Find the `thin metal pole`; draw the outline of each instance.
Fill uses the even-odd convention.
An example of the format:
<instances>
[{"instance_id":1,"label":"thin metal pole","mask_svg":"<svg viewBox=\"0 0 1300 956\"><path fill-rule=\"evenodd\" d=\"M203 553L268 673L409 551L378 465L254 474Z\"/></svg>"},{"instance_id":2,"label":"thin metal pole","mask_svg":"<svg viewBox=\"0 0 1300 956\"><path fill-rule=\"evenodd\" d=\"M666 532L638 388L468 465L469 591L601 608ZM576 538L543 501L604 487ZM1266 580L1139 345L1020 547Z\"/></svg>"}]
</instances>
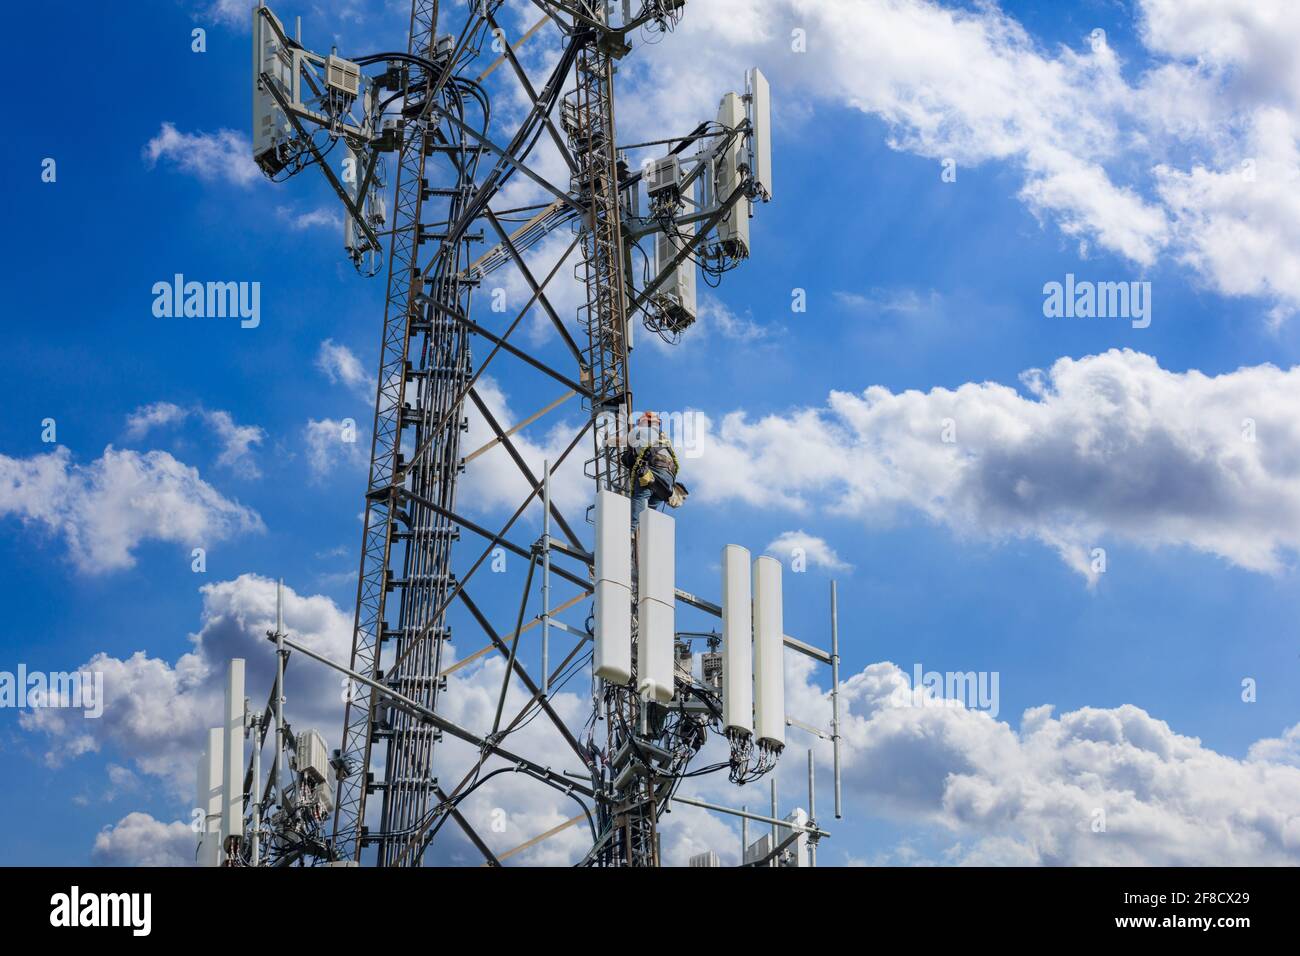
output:
<instances>
[{"instance_id":1,"label":"thin metal pole","mask_svg":"<svg viewBox=\"0 0 1300 956\"><path fill-rule=\"evenodd\" d=\"M743 866L746 861L746 855L748 847L748 816L741 816L741 865ZM743 815L748 813L747 805L742 805L741 810Z\"/></svg>"},{"instance_id":2,"label":"thin metal pole","mask_svg":"<svg viewBox=\"0 0 1300 956\"><path fill-rule=\"evenodd\" d=\"M549 667L550 591L551 547L550 480L550 468L548 459L544 463L542 495L544 520L542 542L543 555L542 598L542 683L541 690L543 697L549 694Z\"/></svg>"},{"instance_id":3,"label":"thin metal pole","mask_svg":"<svg viewBox=\"0 0 1300 956\"><path fill-rule=\"evenodd\" d=\"M502 686L498 702L491 736L495 737L499 729L510 680L513 673L519 643L522 630L523 620L536 566L536 555L531 555L517 621L503 678Z\"/></svg>"},{"instance_id":4,"label":"thin metal pole","mask_svg":"<svg viewBox=\"0 0 1300 956\"><path fill-rule=\"evenodd\" d=\"M276 751L273 767L273 775L275 784L277 806L284 810L284 789L282 783L285 745L283 723L283 708L286 698L284 692L284 665L286 653L284 642L283 593L283 582L280 578L277 583L277 616L276 631L277 665L275 691Z\"/></svg>"},{"instance_id":5,"label":"thin metal pole","mask_svg":"<svg viewBox=\"0 0 1300 956\"><path fill-rule=\"evenodd\" d=\"M814 751L811 747L807 750L808 766L808 799L809 807L808 811L810 822L816 823L815 772ZM808 841L809 862L810 866L816 867L816 841Z\"/></svg>"},{"instance_id":6,"label":"thin metal pole","mask_svg":"<svg viewBox=\"0 0 1300 956\"><path fill-rule=\"evenodd\" d=\"M841 748L839 706L840 687L839 674L839 662L837 588L836 582L831 580L831 646L832 690L832 734L834 797L834 814L836 819L842 819L841 782Z\"/></svg>"},{"instance_id":7,"label":"thin metal pole","mask_svg":"<svg viewBox=\"0 0 1300 956\"><path fill-rule=\"evenodd\" d=\"M779 815L777 784L774 773L770 781L771 795L771 819L776 820ZM774 851L778 843L778 828L775 822L771 827L771 847ZM769 862L769 866L775 867L779 864L775 857Z\"/></svg>"},{"instance_id":8,"label":"thin metal pole","mask_svg":"<svg viewBox=\"0 0 1300 956\"><path fill-rule=\"evenodd\" d=\"M263 740L260 733L262 714L252 716L250 728L252 747L252 822L250 842L250 864L255 867L260 865L259 861L261 820L261 809L260 754Z\"/></svg>"}]
</instances>

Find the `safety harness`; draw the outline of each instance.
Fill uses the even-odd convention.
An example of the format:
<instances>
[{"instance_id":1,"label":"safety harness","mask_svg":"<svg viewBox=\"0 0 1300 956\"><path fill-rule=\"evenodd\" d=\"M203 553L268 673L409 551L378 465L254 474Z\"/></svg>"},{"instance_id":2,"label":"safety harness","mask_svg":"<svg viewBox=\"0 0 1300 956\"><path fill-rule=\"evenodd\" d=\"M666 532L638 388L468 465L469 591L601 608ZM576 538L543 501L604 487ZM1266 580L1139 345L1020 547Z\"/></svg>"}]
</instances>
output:
<instances>
[{"instance_id":1,"label":"safety harness","mask_svg":"<svg viewBox=\"0 0 1300 956\"><path fill-rule=\"evenodd\" d=\"M680 468L680 463L670 442L661 436L652 444L648 444L640 450L635 459L631 472L634 482L641 487L646 487L653 483L655 479L653 471L649 468L643 468L647 453L661 449L665 449L672 458L674 479Z\"/></svg>"}]
</instances>

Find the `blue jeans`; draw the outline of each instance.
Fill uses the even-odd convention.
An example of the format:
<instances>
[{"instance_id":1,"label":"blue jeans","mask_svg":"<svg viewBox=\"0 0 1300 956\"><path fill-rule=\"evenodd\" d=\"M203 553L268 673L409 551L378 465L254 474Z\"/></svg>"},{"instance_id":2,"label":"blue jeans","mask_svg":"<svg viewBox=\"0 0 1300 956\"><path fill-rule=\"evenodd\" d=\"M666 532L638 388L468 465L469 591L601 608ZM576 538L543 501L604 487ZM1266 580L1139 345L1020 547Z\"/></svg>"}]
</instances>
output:
<instances>
[{"instance_id":1,"label":"blue jeans","mask_svg":"<svg viewBox=\"0 0 1300 956\"><path fill-rule=\"evenodd\" d=\"M641 513L648 507L662 512L666 499L658 496L657 485L661 482L671 487L674 477L668 473L657 469L652 469L657 481L645 486L634 483L634 489L632 493L631 528L633 532L637 530Z\"/></svg>"}]
</instances>

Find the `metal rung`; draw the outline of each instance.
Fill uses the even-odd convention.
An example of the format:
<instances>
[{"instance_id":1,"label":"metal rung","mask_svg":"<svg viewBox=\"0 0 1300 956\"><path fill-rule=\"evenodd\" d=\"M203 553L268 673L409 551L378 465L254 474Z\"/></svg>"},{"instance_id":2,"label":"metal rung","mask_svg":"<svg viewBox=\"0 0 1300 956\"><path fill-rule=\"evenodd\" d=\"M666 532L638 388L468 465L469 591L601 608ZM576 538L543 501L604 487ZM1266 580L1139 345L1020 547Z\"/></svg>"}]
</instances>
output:
<instances>
[{"instance_id":1,"label":"metal rung","mask_svg":"<svg viewBox=\"0 0 1300 956\"><path fill-rule=\"evenodd\" d=\"M457 153L461 152L472 153L486 153L491 151L486 146L474 144L441 144L434 142L430 139L426 139L424 146L425 154L430 155L436 152L447 153Z\"/></svg>"},{"instance_id":2,"label":"metal rung","mask_svg":"<svg viewBox=\"0 0 1300 956\"><path fill-rule=\"evenodd\" d=\"M424 229L420 229L420 242L446 242L451 233L426 233ZM464 233L458 240L458 242L480 242L484 241L484 234L480 233Z\"/></svg>"},{"instance_id":3,"label":"metal rung","mask_svg":"<svg viewBox=\"0 0 1300 956\"><path fill-rule=\"evenodd\" d=\"M467 197L471 191L471 187L432 187L426 186L422 188L422 199L428 199L434 197L451 198L462 196Z\"/></svg>"}]
</instances>

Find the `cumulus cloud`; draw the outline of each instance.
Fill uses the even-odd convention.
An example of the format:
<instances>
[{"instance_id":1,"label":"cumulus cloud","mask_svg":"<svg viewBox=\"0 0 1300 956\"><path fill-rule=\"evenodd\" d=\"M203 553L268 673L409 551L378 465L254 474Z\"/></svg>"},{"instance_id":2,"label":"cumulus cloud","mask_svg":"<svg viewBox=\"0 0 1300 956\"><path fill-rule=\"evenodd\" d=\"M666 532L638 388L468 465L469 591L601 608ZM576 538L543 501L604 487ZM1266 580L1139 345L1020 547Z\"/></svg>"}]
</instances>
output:
<instances>
[{"instance_id":1,"label":"cumulus cloud","mask_svg":"<svg viewBox=\"0 0 1300 956\"><path fill-rule=\"evenodd\" d=\"M882 662L868 667L842 684L844 788L849 800L881 809L897 818L938 827L960 841L950 862L990 865L1293 865L1300 860L1300 769L1255 753L1246 761L1219 754L1138 707L1082 708L1056 716L1050 704L1025 710L1018 728L963 706L935 706L894 663ZM787 690L791 711L824 724L830 720L829 695L811 684L812 662L787 653ZM818 742L822 760L829 761L828 745Z\"/></svg>"},{"instance_id":2,"label":"cumulus cloud","mask_svg":"<svg viewBox=\"0 0 1300 956\"><path fill-rule=\"evenodd\" d=\"M845 794L851 812L877 813L952 836L951 862L1107 865L1300 862L1300 770L1293 761L1300 726L1256 745L1245 761L1218 754L1137 707L1082 708L1055 717L1050 705L1028 709L1016 727L958 704L938 707L894 664L882 661L845 680L841 691ZM274 680L274 650L264 636L275 620L275 583L253 574L203 587L203 615L190 650L172 663L140 652L123 659L97 654L81 668L105 672L105 714L93 722L54 708L24 712L21 727L46 738L51 765L91 752L107 751L141 774L161 781L185 809L192 798L194 767L206 728L219 720L226 661L235 655L247 661L248 694L259 707ZM504 853L578 814L577 804L519 772L494 776L459 807L496 852ZM124 863L192 859L193 836L188 827L134 812L98 835L95 860ZM473 730L491 727L505 664L493 653L449 674L441 706L445 717ZM332 670L295 658L290 665L288 715L295 728L318 727L336 744L342 704L341 686ZM680 866L695 854L713 849L728 864L737 862L738 843L732 822L679 804L662 822L665 859ZM324 596L303 596L286 587L286 621L291 634L318 653L342 661L350 649L351 619ZM788 711L803 720L825 725L831 716L828 692L817 684L815 665L802 655L786 654ZM542 714L512 732L510 746L555 769L578 770L581 764ZM591 845L584 820L511 859L512 864L572 864ZM581 727L590 704L580 669L573 687L555 686L551 704L569 727ZM448 735L439 748L439 774L454 787L478 754L474 748ZM449 826L433 851L439 861L478 865L482 857ZM681 793L737 804L742 802L721 776L690 780ZM783 794L803 793L803 761L786 759L781 765ZM513 681L506 704L507 719L527 702L526 691ZM723 755L714 739L699 759L701 765ZM444 668L458 660L457 645L444 645ZM828 743L817 742L819 766L829 767Z\"/></svg>"},{"instance_id":3,"label":"cumulus cloud","mask_svg":"<svg viewBox=\"0 0 1300 956\"><path fill-rule=\"evenodd\" d=\"M260 427L237 425L228 411L204 411L204 418L223 446L217 460L217 464L230 468L245 477L256 478L261 475L251 456L252 447L262 442L266 434Z\"/></svg>"},{"instance_id":4,"label":"cumulus cloud","mask_svg":"<svg viewBox=\"0 0 1300 956\"><path fill-rule=\"evenodd\" d=\"M148 540L168 541L187 547L205 547L238 534L265 530L258 513L225 497L200 477L198 470L161 451L140 452L116 449L110 444L99 459L87 465L77 465L66 447L26 459L0 455L0 516L11 515L42 526L65 541L74 564L85 573L100 573L134 566L134 548Z\"/></svg>"},{"instance_id":5,"label":"cumulus cloud","mask_svg":"<svg viewBox=\"0 0 1300 956\"><path fill-rule=\"evenodd\" d=\"M1300 769L1300 724L1296 724L1284 732L1280 737L1263 739L1252 745L1248 753L1249 759L1269 763L1287 764Z\"/></svg>"},{"instance_id":6,"label":"cumulus cloud","mask_svg":"<svg viewBox=\"0 0 1300 956\"><path fill-rule=\"evenodd\" d=\"M1300 301L1300 119L1276 108L1259 110L1242 145L1244 156L1224 169L1197 164L1184 171L1163 163L1155 169L1159 194L1175 216L1174 230L1182 238L1180 258L1206 277L1212 287L1223 294L1260 296L1283 303L1273 310L1274 325L1287 317Z\"/></svg>"},{"instance_id":7,"label":"cumulus cloud","mask_svg":"<svg viewBox=\"0 0 1300 956\"><path fill-rule=\"evenodd\" d=\"M364 465L366 452L362 448L355 419L309 419L303 429L303 435L310 474L314 480L321 480L340 466L356 468Z\"/></svg>"},{"instance_id":8,"label":"cumulus cloud","mask_svg":"<svg viewBox=\"0 0 1300 956\"><path fill-rule=\"evenodd\" d=\"M1087 250L1099 247L1145 269L1167 256L1183 263L1221 294L1259 296L1272 303L1271 318L1278 323L1300 305L1300 271L1295 260L1300 94L1293 51L1300 34L1289 0L1140 0L1133 8L1141 60L1126 64L1101 32L1085 28L1062 45L1047 45L995 4L954 5L928 0L715 0L689 9L674 32L656 44L654 57L630 58L624 65L620 125L633 139L655 139L714 115L720 92L738 87L744 69L759 62L773 81L777 124L792 129L826 104L858 110L888 124L888 145L935 161L956 160L959 169L992 162L1011 166L1019 176L1018 196L1033 213ZM247 184L258 177L244 136L229 130L185 134L166 122L144 151L150 163L164 157L201 178ZM545 138L529 163L555 182L568 178L559 154ZM506 207L534 202L543 194L527 177L514 177L500 199ZM551 290L561 315L569 316L582 291L564 269ZM496 103L499 116L509 120L528 105L518 84L506 84ZM527 255L535 273L544 272L566 241L556 234ZM534 72L553 61L556 52L543 35L523 51ZM217 0L209 14L232 25L247 23L247 10ZM522 302L530 291L512 268L499 279L510 300ZM289 217L302 226L338 221L326 209ZM533 310L531 333L538 342L551 334L539 310ZM359 19L347 3L336 9L336 19ZM516 9L521 25L534 14Z\"/></svg>"},{"instance_id":9,"label":"cumulus cloud","mask_svg":"<svg viewBox=\"0 0 1300 956\"><path fill-rule=\"evenodd\" d=\"M767 545L765 550L769 553L783 557L786 561L794 561L796 557L802 557L808 564L834 571L848 571L852 567L842 560L835 551L824 539L800 530L784 532Z\"/></svg>"},{"instance_id":10,"label":"cumulus cloud","mask_svg":"<svg viewBox=\"0 0 1300 956\"><path fill-rule=\"evenodd\" d=\"M296 231L301 231L318 227L330 228L341 231L343 224L343 215L339 210L328 207L320 207L303 212L298 212L288 207L282 206L277 208L277 215L286 222Z\"/></svg>"},{"instance_id":11,"label":"cumulus cloud","mask_svg":"<svg viewBox=\"0 0 1300 956\"><path fill-rule=\"evenodd\" d=\"M1013 164L1022 176L1021 198L1037 213L1056 221L1067 234L1085 237L1137 263L1151 264L1167 241L1165 213L1128 184L1116 181L1106 167L1122 152L1121 120L1131 91L1122 78L1120 61L1104 42L1094 48L1079 36L1079 49L1044 50L1018 22L991 4L964 10L922 0L834 0L830 2L733 0L688 12L674 34L657 47L654 64L637 66L656 81L647 84L648 100L624 110L620 120L650 123L657 114L696 119L712 116L720 91L736 88L745 68L759 62L772 79L780 124L807 118L798 98L811 95L813 104L829 102L881 117L890 127L890 146L937 160L954 159L960 167L995 161ZM807 53L792 52L800 30Z\"/></svg>"},{"instance_id":12,"label":"cumulus cloud","mask_svg":"<svg viewBox=\"0 0 1300 956\"><path fill-rule=\"evenodd\" d=\"M995 4L958 5L922 0L720 0L688 10L678 28L655 47L655 57L629 61L625 72L636 93L620 108L620 125L642 139L662 134L666 118L683 129L713 114L720 91L737 88L743 70L758 62L772 81L777 126L794 129L825 103L857 110L885 121L891 147L962 168L993 162L1012 167L1020 177L1019 197L1035 215L1087 249L1100 248L1146 269L1167 255L1190 266L1211 287L1224 294L1260 296L1274 302L1275 321L1300 304L1300 272L1294 260L1300 118L1300 82L1293 54L1300 29L1289 0L1139 0L1134 24L1144 48L1141 61L1127 65L1100 31L1084 30L1058 47L1044 44Z\"/></svg>"},{"instance_id":13,"label":"cumulus cloud","mask_svg":"<svg viewBox=\"0 0 1300 956\"><path fill-rule=\"evenodd\" d=\"M163 122L157 135L150 139L143 150L144 158L152 169L161 159L169 162L182 171L208 182L223 182L245 187L260 179L262 175L253 161L251 142L241 133L226 129L210 133L202 132L190 133L180 132L171 122Z\"/></svg>"},{"instance_id":14,"label":"cumulus cloud","mask_svg":"<svg viewBox=\"0 0 1300 956\"><path fill-rule=\"evenodd\" d=\"M182 407L170 402L156 402L137 409L127 417L127 437L138 440L154 429L180 424L194 416L202 421L221 445L216 464L227 468L241 477L251 479L259 478L261 473L253 456L253 448L264 441L266 434L260 426L238 425L228 411L204 409L200 406Z\"/></svg>"},{"instance_id":15,"label":"cumulus cloud","mask_svg":"<svg viewBox=\"0 0 1300 956\"><path fill-rule=\"evenodd\" d=\"M239 0L212 0L202 10L205 15L227 27L245 32L249 30L252 5ZM366 0L329 0L328 3L315 5L311 8L315 17L328 17L328 22L355 24L365 21L367 13L374 14Z\"/></svg>"},{"instance_id":16,"label":"cumulus cloud","mask_svg":"<svg viewBox=\"0 0 1300 956\"><path fill-rule=\"evenodd\" d=\"M196 835L187 823L180 821L165 823L144 812L132 812L113 825L107 826L96 835L91 854L92 863L105 866L177 867L194 865L196 852Z\"/></svg>"},{"instance_id":17,"label":"cumulus cloud","mask_svg":"<svg viewBox=\"0 0 1300 956\"><path fill-rule=\"evenodd\" d=\"M768 338L773 332L773 327L762 325L747 317L738 315L715 297L706 295L700 298L698 319L702 327L708 330L715 330L724 338L735 342L752 343Z\"/></svg>"},{"instance_id":18,"label":"cumulus cloud","mask_svg":"<svg viewBox=\"0 0 1300 956\"><path fill-rule=\"evenodd\" d=\"M20 715L21 727L46 740L46 763L55 767L89 753L111 754L137 773L160 781L187 814L193 795L196 762L208 728L220 721L226 665L231 656L246 659L247 695L262 707L274 680L274 647L265 639L275 620L275 581L247 573L235 579L203 586L203 612L189 650L172 662L140 651L123 659L98 653L78 669L104 674L104 713L98 720L86 720L78 713L52 708L29 710ZM493 779L460 807L499 853L515 847L579 813L578 805L523 774L510 773ZM334 670L294 656L288 670L286 715L295 729L319 728L330 746L337 746L343 708L343 684ZM353 620L326 596L303 596L285 586L285 625L293 638L335 662L349 659ZM449 674L443 713L450 719L481 732L492 726L505 660L494 655ZM193 837L187 826L183 842L176 824L163 824L144 814L131 814L96 838L96 859L145 864L152 858L144 855L152 838L159 842L158 852L171 859L169 833L192 859ZM544 716L526 723L511 735L511 744L545 764L573 769L581 765ZM571 827L537 847L511 858L513 863L567 864L591 845L584 818L582 828ZM478 755L475 749L448 736L439 749L439 773L454 784ZM581 727L590 698L557 685L550 702L570 727ZM454 837L438 845L444 861L476 864L483 860L472 847ZM528 701L527 692L515 681L507 699L507 720ZM455 663L457 649L448 643L443 652L444 667Z\"/></svg>"},{"instance_id":19,"label":"cumulus cloud","mask_svg":"<svg viewBox=\"0 0 1300 956\"><path fill-rule=\"evenodd\" d=\"M189 410L169 402L156 402L136 409L127 417L127 435L135 440L141 438L154 428L163 427L181 422L189 415Z\"/></svg>"},{"instance_id":20,"label":"cumulus cloud","mask_svg":"<svg viewBox=\"0 0 1300 956\"><path fill-rule=\"evenodd\" d=\"M374 385L354 352L346 346L336 343L331 339L326 339L320 345L316 359L316 366L328 379L333 384L342 384L362 398L373 399Z\"/></svg>"},{"instance_id":21,"label":"cumulus cloud","mask_svg":"<svg viewBox=\"0 0 1300 956\"><path fill-rule=\"evenodd\" d=\"M702 426L696 492L702 501L738 500L751 505L879 520L910 509L965 535L1036 538L1056 550L1070 566L1094 581L1091 551L1108 540L1193 548L1255 571L1279 572L1300 547L1300 368L1252 367L1214 376L1162 369L1152 357L1127 349L1077 359L1061 358L1046 372L1034 370L1023 376L1029 397L1008 386L989 382L897 393L876 385L860 393L832 392L824 407L798 409L753 421L739 411ZM764 474L762 483L744 478Z\"/></svg>"},{"instance_id":22,"label":"cumulus cloud","mask_svg":"<svg viewBox=\"0 0 1300 956\"><path fill-rule=\"evenodd\" d=\"M196 762L207 729L220 723L226 671L230 657L245 658L248 695L258 706L264 706L275 675L275 654L265 634L275 626L276 582L247 573L233 580L204 585L200 628L190 636L191 649L172 662L138 651L124 659L101 653L84 662L80 671L103 674L104 712L99 719L86 720L76 711L53 708L34 709L21 714L22 727L47 739L46 763L55 767L87 753L108 752L129 763L135 772L163 780L173 795L192 801ZM302 596L285 586L285 614L292 637L316 652L340 661L349 657L352 619L324 596ZM315 726L337 743L342 688L332 671L301 659L291 663L292 694L286 710L295 726Z\"/></svg>"}]
</instances>

